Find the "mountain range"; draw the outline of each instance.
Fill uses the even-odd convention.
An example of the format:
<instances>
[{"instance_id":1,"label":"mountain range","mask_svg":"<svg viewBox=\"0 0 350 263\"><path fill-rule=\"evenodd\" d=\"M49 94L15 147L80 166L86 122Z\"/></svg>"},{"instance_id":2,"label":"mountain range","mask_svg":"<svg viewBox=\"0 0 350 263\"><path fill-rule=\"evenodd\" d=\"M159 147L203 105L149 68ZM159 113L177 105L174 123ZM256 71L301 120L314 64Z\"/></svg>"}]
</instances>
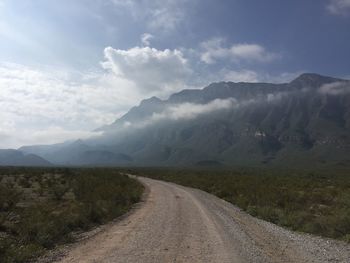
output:
<instances>
[{"instance_id":1,"label":"mountain range","mask_svg":"<svg viewBox=\"0 0 350 263\"><path fill-rule=\"evenodd\" d=\"M350 167L350 81L308 73L301 75L289 83L276 84L264 83L222 82L214 83L202 89L187 89L174 94L165 100L154 97L142 101L139 105L132 108L123 116L112 123L96 129L99 136L85 140L79 140L52 145L23 146L17 151L27 158L35 158L35 163L44 159L49 163L63 165L140 166L234 166L238 165L271 166L308 166L312 165L325 166L332 165ZM6 164L12 159L4 158L0 151L0 165Z\"/></svg>"},{"instance_id":2,"label":"mountain range","mask_svg":"<svg viewBox=\"0 0 350 263\"><path fill-rule=\"evenodd\" d=\"M51 166L52 164L44 159L34 154L25 154L22 152L17 150L11 149L0 149L0 166L36 166L40 167L45 166Z\"/></svg>"}]
</instances>

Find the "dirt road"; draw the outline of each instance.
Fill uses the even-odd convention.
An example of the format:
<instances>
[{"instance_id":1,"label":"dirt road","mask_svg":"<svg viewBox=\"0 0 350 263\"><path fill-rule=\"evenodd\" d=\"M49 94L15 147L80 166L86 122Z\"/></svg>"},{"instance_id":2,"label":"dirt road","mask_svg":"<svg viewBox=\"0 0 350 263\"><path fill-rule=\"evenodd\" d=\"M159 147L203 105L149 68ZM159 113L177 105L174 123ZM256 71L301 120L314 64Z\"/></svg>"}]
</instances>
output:
<instances>
[{"instance_id":1,"label":"dirt road","mask_svg":"<svg viewBox=\"0 0 350 263\"><path fill-rule=\"evenodd\" d=\"M77 244L71 248L61 262L120 262L125 263L186 262L190 263L199 262L216 262L220 263L231 262L350 262L350 246L344 243L291 232L261 220L251 217L234 206L220 199L201 191L172 184L144 178L139 178L147 187L149 192L145 201L127 217L118 222L112 224L96 235Z\"/></svg>"}]
</instances>

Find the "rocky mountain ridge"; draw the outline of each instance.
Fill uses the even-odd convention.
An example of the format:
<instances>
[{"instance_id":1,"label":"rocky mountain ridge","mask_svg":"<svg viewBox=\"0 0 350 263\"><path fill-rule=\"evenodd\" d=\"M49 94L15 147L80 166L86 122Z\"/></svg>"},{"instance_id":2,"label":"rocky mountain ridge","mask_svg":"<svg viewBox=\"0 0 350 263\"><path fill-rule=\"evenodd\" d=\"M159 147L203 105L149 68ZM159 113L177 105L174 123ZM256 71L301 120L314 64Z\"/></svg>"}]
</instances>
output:
<instances>
[{"instance_id":1,"label":"rocky mountain ridge","mask_svg":"<svg viewBox=\"0 0 350 263\"><path fill-rule=\"evenodd\" d=\"M289 83L276 84L262 83L243 83L224 82L214 83L202 89L181 91L172 95L166 101L153 97L142 102L113 123L97 129L104 134L98 139L79 141L65 145L21 147L20 151L36 154L54 163L78 165L103 165L184 166L210 163L229 166L234 165L333 165L350 166L350 113L350 81L313 74L303 74Z\"/></svg>"}]
</instances>

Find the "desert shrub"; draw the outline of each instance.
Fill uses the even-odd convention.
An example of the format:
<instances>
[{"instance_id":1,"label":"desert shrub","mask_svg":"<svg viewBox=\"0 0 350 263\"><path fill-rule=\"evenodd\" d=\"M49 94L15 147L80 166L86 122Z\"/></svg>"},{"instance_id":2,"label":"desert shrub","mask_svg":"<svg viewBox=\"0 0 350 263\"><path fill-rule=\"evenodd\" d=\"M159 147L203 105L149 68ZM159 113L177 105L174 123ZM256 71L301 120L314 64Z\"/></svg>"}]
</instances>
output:
<instances>
[{"instance_id":1,"label":"desert shrub","mask_svg":"<svg viewBox=\"0 0 350 263\"><path fill-rule=\"evenodd\" d=\"M252 215L285 227L295 230L348 241L350 234L350 178L347 171L299 171L270 169L266 170L249 168L242 168L234 170L208 170L204 171L193 169L160 169L145 168L141 169L132 169L133 173L157 179L174 182L183 185L198 188L213 194L238 206Z\"/></svg>"},{"instance_id":2,"label":"desert shrub","mask_svg":"<svg viewBox=\"0 0 350 263\"><path fill-rule=\"evenodd\" d=\"M87 230L96 225L113 219L128 211L133 204L139 201L144 187L137 181L121 174L118 169L105 169L33 168L0 168L0 182L7 182L1 178L5 176L10 177L17 183L16 188L6 183L0 183L0 262L25 262L60 244L74 240L72 233ZM69 198L65 197L69 191Z\"/></svg>"},{"instance_id":3,"label":"desert shrub","mask_svg":"<svg viewBox=\"0 0 350 263\"><path fill-rule=\"evenodd\" d=\"M16 205L20 198L20 193L14 189L1 185L0 186L0 212L3 211L10 211Z\"/></svg>"}]
</instances>

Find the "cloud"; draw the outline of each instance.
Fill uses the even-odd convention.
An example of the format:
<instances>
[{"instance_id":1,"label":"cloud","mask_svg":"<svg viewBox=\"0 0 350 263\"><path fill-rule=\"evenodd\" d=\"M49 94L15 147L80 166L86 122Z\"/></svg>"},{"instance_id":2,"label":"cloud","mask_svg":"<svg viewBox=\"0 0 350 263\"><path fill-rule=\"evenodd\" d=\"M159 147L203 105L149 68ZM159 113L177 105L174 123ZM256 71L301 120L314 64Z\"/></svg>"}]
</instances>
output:
<instances>
[{"instance_id":1,"label":"cloud","mask_svg":"<svg viewBox=\"0 0 350 263\"><path fill-rule=\"evenodd\" d=\"M154 113L151 118L153 121L168 120L192 119L193 119L203 114L208 114L220 110L229 109L238 106L237 100L233 98L229 98L227 99L216 99L206 104L183 103L181 104L171 106L161 113Z\"/></svg>"},{"instance_id":2,"label":"cloud","mask_svg":"<svg viewBox=\"0 0 350 263\"><path fill-rule=\"evenodd\" d=\"M291 81L301 74L303 73L303 71L293 72L284 72L276 74L272 74L260 71L257 71L249 69L238 69L224 68L207 75L207 82L211 83L212 82L228 81L237 82L248 82L255 83L259 82L276 83L287 83Z\"/></svg>"},{"instance_id":3,"label":"cloud","mask_svg":"<svg viewBox=\"0 0 350 263\"><path fill-rule=\"evenodd\" d=\"M209 40L201 43L201 46L203 51L201 55L201 61L202 61L208 64L213 64L219 60L223 60L228 59L234 62L269 62L278 58L279 56L278 54L266 51L266 49L262 46L257 44L253 44L241 43L231 45L231 47L224 47L225 40L221 38L213 38Z\"/></svg>"},{"instance_id":4,"label":"cloud","mask_svg":"<svg viewBox=\"0 0 350 263\"><path fill-rule=\"evenodd\" d=\"M322 94L337 95L341 95L350 94L350 82L336 82L332 83L323 85L319 88L319 92Z\"/></svg>"},{"instance_id":5,"label":"cloud","mask_svg":"<svg viewBox=\"0 0 350 263\"><path fill-rule=\"evenodd\" d=\"M77 72L67 71L55 68L33 67L10 63L0 63L0 132L3 138L8 138L0 141L0 147L19 147L23 143L29 144L58 142L62 140L71 139L73 135L90 135L90 131L115 120L142 99L154 95L162 97L186 87L187 79L191 76L192 71L183 53L179 50L160 50L148 47L135 47L127 50L115 49L109 47L104 50L105 59L100 70L93 72ZM39 130L48 135L34 136ZM144 35L144 40L148 41L151 35ZM51 127L55 127L56 138L50 137L55 135Z\"/></svg>"},{"instance_id":6,"label":"cloud","mask_svg":"<svg viewBox=\"0 0 350 263\"><path fill-rule=\"evenodd\" d=\"M255 104L256 105L260 103L279 103L284 97L289 95L291 93L285 92L277 92L275 93L271 93L264 96L239 101L233 97L224 99L215 99L207 103L200 104L198 103L191 103L187 102L185 103L175 104L167 106L163 111L154 113L150 116L141 121L131 122L126 120L123 124L121 132L124 131L123 128L128 130L131 128L140 129L166 121L172 121L191 120L199 117L203 115L209 114L223 110L227 110L238 109L244 107L249 107Z\"/></svg>"},{"instance_id":7,"label":"cloud","mask_svg":"<svg viewBox=\"0 0 350 263\"><path fill-rule=\"evenodd\" d=\"M222 47L224 40L225 39L219 38L213 38L201 43L201 46L204 51L201 55L201 61L202 61L208 64L211 64L215 62L217 58L224 58L226 54L227 56L228 50Z\"/></svg>"},{"instance_id":8,"label":"cloud","mask_svg":"<svg viewBox=\"0 0 350 263\"><path fill-rule=\"evenodd\" d=\"M328 5L326 7L329 12L334 15L346 15L350 14L350 0L330 0Z\"/></svg>"},{"instance_id":9,"label":"cloud","mask_svg":"<svg viewBox=\"0 0 350 263\"><path fill-rule=\"evenodd\" d=\"M269 103L278 103L284 98L292 94L290 93L292 92L279 92L275 93L269 93L266 98L266 102Z\"/></svg>"},{"instance_id":10,"label":"cloud","mask_svg":"<svg viewBox=\"0 0 350 263\"><path fill-rule=\"evenodd\" d=\"M102 67L99 71L91 72L70 72L53 68L35 67L28 67L23 65L6 63L0 63L0 133L3 139L0 143L0 147L20 147L23 143L28 144L60 142L78 136L91 135L90 131L114 121L142 99L154 95L162 97L186 87L187 79L192 72L182 52L178 50L159 50L148 47L137 47L126 50L114 49L110 47L104 50L105 59L102 63ZM39 130L43 132L37 136Z\"/></svg>"},{"instance_id":11,"label":"cloud","mask_svg":"<svg viewBox=\"0 0 350 263\"><path fill-rule=\"evenodd\" d=\"M148 47L136 47L126 50L106 48L105 53L105 60L102 64L105 70L94 72L69 72L53 68L35 68L16 64L0 63L0 135L2 139L0 143L0 148L19 147L23 145L56 143L68 140L94 136L99 134L90 131L114 121L143 98L153 95L165 95L185 88L192 71L182 52L178 50L159 50ZM135 123L125 123L125 127L141 128L165 120L193 119L202 114L207 114L216 111L250 105L256 101L252 100L238 103L235 99L231 98L226 100L215 100L205 104L184 103L169 106L163 112L153 115L141 122ZM259 80L261 76L256 72L247 70L239 71L226 71L226 78L235 81L252 81ZM264 100L272 101L274 97L270 96Z\"/></svg>"},{"instance_id":12,"label":"cloud","mask_svg":"<svg viewBox=\"0 0 350 263\"><path fill-rule=\"evenodd\" d=\"M111 47L107 47L104 51L105 57L106 60L102 63L103 67L113 72L117 77L125 79L135 84L141 93L148 96L155 95L161 96L183 88L187 78L191 75L191 70L182 52L176 49L172 50L167 49L163 50L147 47L135 47L127 50L115 49Z\"/></svg>"},{"instance_id":13,"label":"cloud","mask_svg":"<svg viewBox=\"0 0 350 263\"><path fill-rule=\"evenodd\" d=\"M110 74L97 73L72 77L67 73L44 68L36 69L16 64L1 64L0 65L0 132L7 140L1 139L0 147L19 147L24 142L29 144L59 142L79 135L83 136L91 134L89 131L113 121L142 97L134 89L134 85L126 80L120 79Z\"/></svg>"},{"instance_id":14,"label":"cloud","mask_svg":"<svg viewBox=\"0 0 350 263\"><path fill-rule=\"evenodd\" d=\"M231 109L237 107L239 105L236 99L232 98L225 99L216 99L204 104L190 103L183 103L170 105L163 110L163 111L158 113L154 113L150 116L142 121L131 122L127 121L124 122L122 127L128 129L132 128L141 129L149 126L154 125L163 121L170 121L187 120L194 119L200 116L200 115L209 114L216 111Z\"/></svg>"},{"instance_id":15,"label":"cloud","mask_svg":"<svg viewBox=\"0 0 350 263\"><path fill-rule=\"evenodd\" d=\"M111 0L112 3L118 6L128 7L130 8L134 6L134 4L136 4L135 0Z\"/></svg>"},{"instance_id":16,"label":"cloud","mask_svg":"<svg viewBox=\"0 0 350 263\"><path fill-rule=\"evenodd\" d=\"M161 30L161 31L165 31L167 32L175 30L181 23L184 19L185 15L183 10L174 5L175 1L169 1L167 2L172 4L170 5L165 7L157 8L151 11L150 14L150 19L148 23L149 27L150 28L156 31ZM174 9L171 8L173 7Z\"/></svg>"},{"instance_id":17,"label":"cloud","mask_svg":"<svg viewBox=\"0 0 350 263\"><path fill-rule=\"evenodd\" d=\"M146 26L151 30L165 32L170 32L178 28L186 19L187 15L188 6L197 1L183 0L118 0L110 0L115 6L121 7L129 11L132 15L134 19L140 21L145 22Z\"/></svg>"},{"instance_id":18,"label":"cloud","mask_svg":"<svg viewBox=\"0 0 350 263\"><path fill-rule=\"evenodd\" d=\"M77 138L84 139L95 137L100 135L101 133L83 130L68 130L64 128L56 126L50 126L40 130L34 129L28 129L24 128L19 130L15 129L0 129L0 135L2 139L1 144L1 148L17 148L24 145L31 145L52 144L62 142L69 140L76 140Z\"/></svg>"},{"instance_id":19,"label":"cloud","mask_svg":"<svg viewBox=\"0 0 350 263\"><path fill-rule=\"evenodd\" d=\"M150 45L150 40L154 38L154 36L153 35L148 33L144 33L143 35L142 33L141 39L141 43L142 41L143 45L148 46Z\"/></svg>"}]
</instances>

